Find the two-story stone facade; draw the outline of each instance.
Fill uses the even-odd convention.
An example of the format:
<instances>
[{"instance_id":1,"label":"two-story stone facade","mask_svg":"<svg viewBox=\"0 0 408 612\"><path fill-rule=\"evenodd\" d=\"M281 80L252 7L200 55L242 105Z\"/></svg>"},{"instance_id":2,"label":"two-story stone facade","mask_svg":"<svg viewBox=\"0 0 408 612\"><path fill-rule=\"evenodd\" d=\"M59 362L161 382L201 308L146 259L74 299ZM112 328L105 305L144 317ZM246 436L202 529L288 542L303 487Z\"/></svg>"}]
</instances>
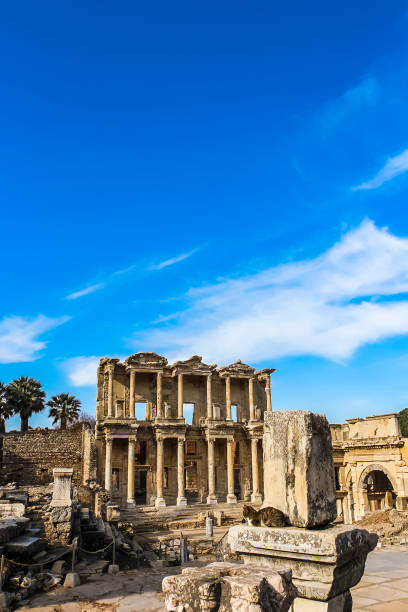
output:
<instances>
[{"instance_id":1,"label":"two-story stone facade","mask_svg":"<svg viewBox=\"0 0 408 612\"><path fill-rule=\"evenodd\" d=\"M239 361L224 367L206 364L197 356L171 364L163 357L154 353L137 353L124 360L105 358L100 359L97 377L96 441L98 456L98 479L111 494L112 499L123 505L153 504L157 507L176 504L180 506L196 501L211 503L223 502L234 503L239 499L260 503L262 499L263 482L262 455L263 412L272 409L270 376L274 372L273 368L257 370Z\"/></svg>"}]
</instances>

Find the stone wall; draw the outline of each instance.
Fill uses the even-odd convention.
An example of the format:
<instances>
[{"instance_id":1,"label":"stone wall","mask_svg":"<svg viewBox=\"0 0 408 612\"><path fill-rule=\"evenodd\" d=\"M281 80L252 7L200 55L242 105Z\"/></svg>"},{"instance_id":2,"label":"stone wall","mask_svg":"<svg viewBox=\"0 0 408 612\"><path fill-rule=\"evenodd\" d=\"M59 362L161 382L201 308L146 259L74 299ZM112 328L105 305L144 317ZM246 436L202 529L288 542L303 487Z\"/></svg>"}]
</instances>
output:
<instances>
[{"instance_id":1,"label":"stone wall","mask_svg":"<svg viewBox=\"0 0 408 612\"><path fill-rule=\"evenodd\" d=\"M1 436L1 442L3 447L2 478L4 482L14 481L19 485L44 485L53 482L53 469L59 467L70 467L74 468L73 481L75 485L82 484L84 478L90 478L95 469L94 460L90 454L93 433L86 424L80 424L67 430L38 429L25 432L9 432Z\"/></svg>"}]
</instances>

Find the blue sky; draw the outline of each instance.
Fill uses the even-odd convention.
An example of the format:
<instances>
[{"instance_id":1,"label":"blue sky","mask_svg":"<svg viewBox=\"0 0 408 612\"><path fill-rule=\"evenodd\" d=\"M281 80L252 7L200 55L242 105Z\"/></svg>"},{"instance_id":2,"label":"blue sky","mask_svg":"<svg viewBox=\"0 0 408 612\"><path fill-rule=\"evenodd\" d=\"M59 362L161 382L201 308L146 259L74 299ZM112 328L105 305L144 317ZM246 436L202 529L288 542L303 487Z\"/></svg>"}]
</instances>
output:
<instances>
[{"instance_id":1,"label":"blue sky","mask_svg":"<svg viewBox=\"0 0 408 612\"><path fill-rule=\"evenodd\" d=\"M408 218L406 213L408 182L408 3L371 1L301 2L145 2L11 2L1 8L0 168L2 212L2 267L0 333L0 381L27 374L41 380L48 395L65 391L78 395L87 411L94 412L96 361L103 355L125 356L140 350L155 350L175 359L201 353L207 362L223 364L239 358L257 367L276 366L272 390L275 409L309 409L326 413L331 423L357 416L398 411L408 405ZM33 417L31 425L47 424L46 413Z\"/></svg>"}]
</instances>

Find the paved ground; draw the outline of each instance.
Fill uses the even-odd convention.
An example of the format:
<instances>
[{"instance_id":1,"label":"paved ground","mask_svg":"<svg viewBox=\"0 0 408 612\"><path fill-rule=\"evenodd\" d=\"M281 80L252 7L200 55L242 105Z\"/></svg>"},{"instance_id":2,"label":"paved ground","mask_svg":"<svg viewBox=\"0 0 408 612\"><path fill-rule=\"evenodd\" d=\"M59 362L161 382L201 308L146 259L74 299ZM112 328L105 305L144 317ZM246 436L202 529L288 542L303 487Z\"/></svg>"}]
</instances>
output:
<instances>
[{"instance_id":1,"label":"paved ground","mask_svg":"<svg viewBox=\"0 0 408 612\"><path fill-rule=\"evenodd\" d=\"M95 575L75 589L65 589L60 587L48 593L36 595L26 606L19 608L20 612L165 612L164 601L161 592L161 583L164 576L181 572L179 568L165 568L161 571L147 570L134 571L116 576L102 575ZM353 598L353 612L401 612L408 611L408 547L399 547L379 550L369 555L365 573L361 582L352 590ZM192 566L203 565L207 563L191 562Z\"/></svg>"},{"instance_id":2,"label":"paved ground","mask_svg":"<svg viewBox=\"0 0 408 612\"><path fill-rule=\"evenodd\" d=\"M364 575L359 584L352 590L353 600L353 612L401 612L408 611L408 547L399 546L381 550L381 549L369 554Z\"/></svg>"}]
</instances>

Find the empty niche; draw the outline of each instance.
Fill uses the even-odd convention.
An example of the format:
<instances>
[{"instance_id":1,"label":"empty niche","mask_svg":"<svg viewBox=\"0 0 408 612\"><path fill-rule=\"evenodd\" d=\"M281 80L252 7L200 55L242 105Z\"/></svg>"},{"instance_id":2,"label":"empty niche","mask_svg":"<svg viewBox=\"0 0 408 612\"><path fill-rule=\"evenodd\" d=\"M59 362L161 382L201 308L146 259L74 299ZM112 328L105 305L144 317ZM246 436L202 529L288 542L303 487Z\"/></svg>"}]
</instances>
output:
<instances>
[{"instance_id":1,"label":"empty niche","mask_svg":"<svg viewBox=\"0 0 408 612\"><path fill-rule=\"evenodd\" d=\"M193 423L193 419L195 403L184 403L183 406L183 413L185 420L186 424L192 425Z\"/></svg>"},{"instance_id":2,"label":"empty niche","mask_svg":"<svg viewBox=\"0 0 408 612\"><path fill-rule=\"evenodd\" d=\"M142 421L146 420L146 402L135 402L135 415L137 420L141 420Z\"/></svg>"}]
</instances>

